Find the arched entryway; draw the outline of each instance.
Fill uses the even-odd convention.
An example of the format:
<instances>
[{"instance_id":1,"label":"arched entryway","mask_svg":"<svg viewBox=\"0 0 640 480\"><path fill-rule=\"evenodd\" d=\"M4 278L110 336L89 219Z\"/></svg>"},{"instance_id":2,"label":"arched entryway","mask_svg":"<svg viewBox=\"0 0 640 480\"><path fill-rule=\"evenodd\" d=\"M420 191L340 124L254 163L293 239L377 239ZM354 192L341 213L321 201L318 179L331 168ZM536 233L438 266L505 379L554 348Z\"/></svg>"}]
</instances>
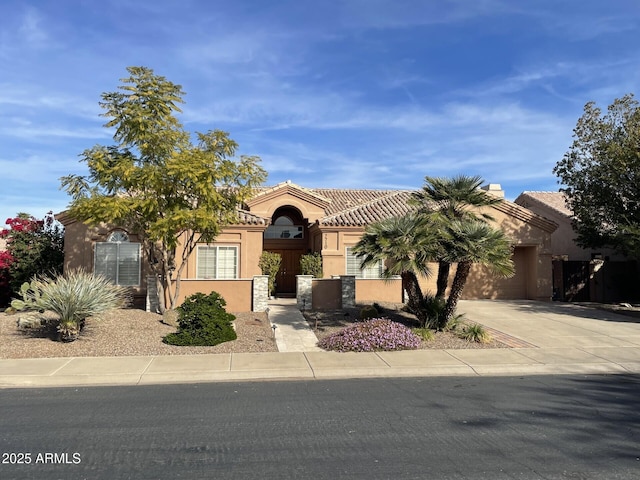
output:
<instances>
[{"instance_id":1,"label":"arched entryway","mask_svg":"<svg viewBox=\"0 0 640 480\"><path fill-rule=\"evenodd\" d=\"M296 275L300 274L300 257L308 252L308 235L307 222L296 208L289 206L284 206L277 209L272 217L270 226L264 232L263 247L265 251L277 253L282 256L282 263L276 278L276 294L283 297L296 295Z\"/></svg>"}]
</instances>

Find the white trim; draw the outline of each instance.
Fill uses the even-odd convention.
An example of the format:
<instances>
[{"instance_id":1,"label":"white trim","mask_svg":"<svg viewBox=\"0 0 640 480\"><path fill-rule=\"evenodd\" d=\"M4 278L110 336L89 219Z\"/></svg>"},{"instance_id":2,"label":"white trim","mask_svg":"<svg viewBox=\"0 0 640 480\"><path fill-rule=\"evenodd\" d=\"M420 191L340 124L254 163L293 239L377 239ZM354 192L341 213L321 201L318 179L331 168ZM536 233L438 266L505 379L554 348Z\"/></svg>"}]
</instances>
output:
<instances>
[{"instance_id":1,"label":"white trim","mask_svg":"<svg viewBox=\"0 0 640 480\"><path fill-rule=\"evenodd\" d=\"M220 244L211 245L207 244L202 244L197 246L196 251L196 259L195 280L235 280L239 278L239 256L240 254L238 245ZM233 272L234 277L228 278L224 277L220 279L220 263L218 262L220 249L232 249L235 251L234 256ZM215 251L214 257L215 261L213 276L200 276L200 268L201 256L200 252L205 249Z\"/></svg>"}]
</instances>

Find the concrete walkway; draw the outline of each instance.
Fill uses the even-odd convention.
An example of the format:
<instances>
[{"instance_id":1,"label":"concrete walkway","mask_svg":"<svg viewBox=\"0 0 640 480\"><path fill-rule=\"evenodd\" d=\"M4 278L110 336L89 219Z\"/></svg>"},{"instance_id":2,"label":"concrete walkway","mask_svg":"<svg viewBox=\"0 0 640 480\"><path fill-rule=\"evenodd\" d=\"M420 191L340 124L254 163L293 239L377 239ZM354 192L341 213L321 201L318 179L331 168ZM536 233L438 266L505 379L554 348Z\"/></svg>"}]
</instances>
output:
<instances>
[{"instance_id":1,"label":"concrete walkway","mask_svg":"<svg viewBox=\"0 0 640 480\"><path fill-rule=\"evenodd\" d=\"M481 376L547 374L640 373L640 321L596 309L558 303L478 301L462 301L458 311L467 312L468 318L503 334L521 340L526 347L516 348L454 350L426 350L366 353L339 353L319 351L285 351L278 353L248 353L172 356L25 359L0 359L0 387L27 387L154 384L277 379L318 379L372 377ZM269 316L282 332L286 332L284 317L290 312L288 305L272 305ZM285 348L307 348L303 339L299 346L283 333ZM309 329L296 318L291 322L293 331Z\"/></svg>"},{"instance_id":2,"label":"concrete walkway","mask_svg":"<svg viewBox=\"0 0 640 480\"><path fill-rule=\"evenodd\" d=\"M272 326L275 326L275 338L279 352L302 352L323 351L316 345L318 340L315 334L298 308L296 302L295 298L269 300L269 309L268 316Z\"/></svg>"}]
</instances>

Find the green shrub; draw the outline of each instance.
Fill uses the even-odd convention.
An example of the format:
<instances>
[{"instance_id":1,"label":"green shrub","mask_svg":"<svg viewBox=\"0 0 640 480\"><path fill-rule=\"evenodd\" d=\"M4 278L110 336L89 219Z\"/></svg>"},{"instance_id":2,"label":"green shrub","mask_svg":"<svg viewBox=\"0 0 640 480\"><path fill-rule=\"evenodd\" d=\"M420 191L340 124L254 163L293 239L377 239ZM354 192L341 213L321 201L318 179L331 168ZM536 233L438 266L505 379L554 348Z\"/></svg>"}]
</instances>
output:
<instances>
[{"instance_id":1,"label":"green shrub","mask_svg":"<svg viewBox=\"0 0 640 480\"><path fill-rule=\"evenodd\" d=\"M360 311L360 319L363 320L374 318L378 317L379 313L375 307L371 305L365 305Z\"/></svg>"},{"instance_id":2,"label":"green shrub","mask_svg":"<svg viewBox=\"0 0 640 480\"><path fill-rule=\"evenodd\" d=\"M316 252L308 254L302 255L300 259L300 263L301 271L302 275L311 275L316 278L322 278L323 274L322 257L320 253Z\"/></svg>"},{"instance_id":3,"label":"green shrub","mask_svg":"<svg viewBox=\"0 0 640 480\"><path fill-rule=\"evenodd\" d=\"M282 259L280 254L273 252L263 251L260 258L258 265L263 275L268 275L269 279L268 280L269 295L274 295L276 287L276 276L280 268Z\"/></svg>"},{"instance_id":4,"label":"green shrub","mask_svg":"<svg viewBox=\"0 0 640 480\"><path fill-rule=\"evenodd\" d=\"M429 341L434 339L434 334L433 330L430 329L425 327L420 327L422 328L415 328L411 329L413 333L424 341Z\"/></svg>"},{"instance_id":5,"label":"green shrub","mask_svg":"<svg viewBox=\"0 0 640 480\"><path fill-rule=\"evenodd\" d=\"M432 295L426 295L423 302L422 307L426 315L427 319L426 326L435 327L438 325L440 319L444 314L446 303L445 299L443 298L436 297Z\"/></svg>"},{"instance_id":6,"label":"green shrub","mask_svg":"<svg viewBox=\"0 0 640 480\"><path fill-rule=\"evenodd\" d=\"M224 308L226 304L223 298L215 291L208 295L197 293L188 297L178 309L178 332L166 335L163 339L163 343L182 346L213 346L228 341L235 340L237 336L232 324L235 316L226 312Z\"/></svg>"},{"instance_id":7,"label":"green shrub","mask_svg":"<svg viewBox=\"0 0 640 480\"><path fill-rule=\"evenodd\" d=\"M491 337L489 333L479 324L472 324L464 327L462 331L458 335L462 338L470 342L487 343L491 341Z\"/></svg>"},{"instance_id":8,"label":"green shrub","mask_svg":"<svg viewBox=\"0 0 640 480\"><path fill-rule=\"evenodd\" d=\"M68 341L75 340L83 327L86 319L100 314L112 309L126 306L128 298L126 287L115 285L105 278L82 270L75 270L53 278L45 277L36 277L29 283L23 284L20 291L22 299L12 301L12 307L17 310L26 310L49 311L57 315L59 319L57 327L61 340Z\"/></svg>"}]
</instances>

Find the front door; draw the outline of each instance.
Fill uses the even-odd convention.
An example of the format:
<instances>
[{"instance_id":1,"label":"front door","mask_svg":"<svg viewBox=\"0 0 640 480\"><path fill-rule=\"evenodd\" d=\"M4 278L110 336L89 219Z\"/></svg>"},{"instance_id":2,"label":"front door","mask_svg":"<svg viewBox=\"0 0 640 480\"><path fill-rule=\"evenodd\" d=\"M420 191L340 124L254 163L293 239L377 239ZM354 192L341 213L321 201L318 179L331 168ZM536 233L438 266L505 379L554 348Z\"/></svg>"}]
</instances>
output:
<instances>
[{"instance_id":1,"label":"front door","mask_svg":"<svg viewBox=\"0 0 640 480\"><path fill-rule=\"evenodd\" d=\"M276 278L276 295L295 295L296 291L296 275L301 274L300 263L300 257L304 254L304 250L269 250L281 255L282 259L281 266Z\"/></svg>"}]
</instances>

